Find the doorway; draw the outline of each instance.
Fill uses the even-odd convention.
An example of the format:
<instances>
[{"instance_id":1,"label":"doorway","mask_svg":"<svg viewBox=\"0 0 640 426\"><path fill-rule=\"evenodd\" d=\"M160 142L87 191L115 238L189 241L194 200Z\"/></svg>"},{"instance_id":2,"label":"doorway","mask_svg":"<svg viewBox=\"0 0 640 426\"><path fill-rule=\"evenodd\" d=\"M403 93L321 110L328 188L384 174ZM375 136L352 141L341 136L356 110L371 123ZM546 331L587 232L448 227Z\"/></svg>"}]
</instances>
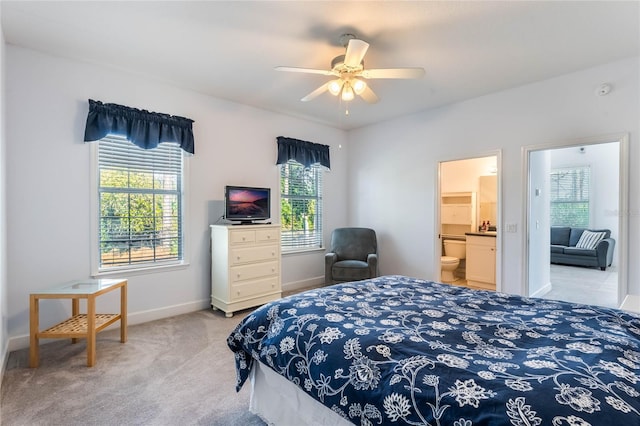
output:
<instances>
[{"instance_id":1,"label":"doorway","mask_svg":"<svg viewBox=\"0 0 640 426\"><path fill-rule=\"evenodd\" d=\"M438 177L438 227L435 253L438 261L439 281L462 286L500 290L500 231L500 207L499 160L499 154L439 162ZM476 239L468 234L475 234L482 236L479 246ZM469 257L470 249L473 256Z\"/></svg>"},{"instance_id":2,"label":"doorway","mask_svg":"<svg viewBox=\"0 0 640 426\"><path fill-rule=\"evenodd\" d=\"M549 146L527 147L524 151L527 172L526 219L525 295L612 307L619 307L626 292L627 228L625 212L627 204L627 159L628 135L613 135L565 142ZM551 252L551 225L571 226L581 228L608 230L613 241L613 249L610 267L608 260L604 271L599 267L580 266Z\"/></svg>"}]
</instances>

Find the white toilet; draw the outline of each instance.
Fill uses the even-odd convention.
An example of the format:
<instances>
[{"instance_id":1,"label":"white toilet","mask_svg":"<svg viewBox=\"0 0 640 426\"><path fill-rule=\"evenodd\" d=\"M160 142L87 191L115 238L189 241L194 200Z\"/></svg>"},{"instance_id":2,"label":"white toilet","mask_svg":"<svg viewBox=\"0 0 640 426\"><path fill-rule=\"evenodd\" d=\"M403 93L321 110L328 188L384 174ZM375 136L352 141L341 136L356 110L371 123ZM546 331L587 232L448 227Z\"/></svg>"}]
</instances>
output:
<instances>
[{"instance_id":1,"label":"white toilet","mask_svg":"<svg viewBox=\"0 0 640 426\"><path fill-rule=\"evenodd\" d=\"M458 267L461 259L466 259L466 241L460 240L454 240L444 239L444 254L441 258L441 281L445 283L454 283L458 278L454 276L454 272Z\"/></svg>"}]
</instances>

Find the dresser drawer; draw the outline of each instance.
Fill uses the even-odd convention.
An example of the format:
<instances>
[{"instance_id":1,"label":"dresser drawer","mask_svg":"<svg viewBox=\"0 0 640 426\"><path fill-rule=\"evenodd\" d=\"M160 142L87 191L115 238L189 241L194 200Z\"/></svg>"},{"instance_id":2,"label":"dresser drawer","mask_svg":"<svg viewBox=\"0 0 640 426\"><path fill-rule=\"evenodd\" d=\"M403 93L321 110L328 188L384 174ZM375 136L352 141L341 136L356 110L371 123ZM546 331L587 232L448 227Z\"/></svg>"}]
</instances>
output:
<instances>
[{"instance_id":1,"label":"dresser drawer","mask_svg":"<svg viewBox=\"0 0 640 426\"><path fill-rule=\"evenodd\" d=\"M250 243L254 243L256 240L256 230L232 230L229 237L231 245L238 245Z\"/></svg>"},{"instance_id":2,"label":"dresser drawer","mask_svg":"<svg viewBox=\"0 0 640 426\"><path fill-rule=\"evenodd\" d=\"M250 264L241 266L234 266L230 268L230 281L234 283L247 280L251 280L257 278L270 276L279 274L279 261L274 261L272 262L266 262L254 264Z\"/></svg>"},{"instance_id":3,"label":"dresser drawer","mask_svg":"<svg viewBox=\"0 0 640 426\"><path fill-rule=\"evenodd\" d=\"M256 240L258 243L273 242L279 242L280 238L280 229L275 229L272 228L268 229L264 229L256 230Z\"/></svg>"},{"instance_id":4,"label":"dresser drawer","mask_svg":"<svg viewBox=\"0 0 640 426\"><path fill-rule=\"evenodd\" d=\"M279 252L280 248L276 245L271 246L236 247L235 247L230 250L230 257L229 261L231 266L249 263L262 261L277 260L279 257Z\"/></svg>"},{"instance_id":5,"label":"dresser drawer","mask_svg":"<svg viewBox=\"0 0 640 426\"><path fill-rule=\"evenodd\" d=\"M278 278L277 276L273 277L233 284L230 289L230 296L232 301L253 297L278 291L280 288Z\"/></svg>"}]
</instances>

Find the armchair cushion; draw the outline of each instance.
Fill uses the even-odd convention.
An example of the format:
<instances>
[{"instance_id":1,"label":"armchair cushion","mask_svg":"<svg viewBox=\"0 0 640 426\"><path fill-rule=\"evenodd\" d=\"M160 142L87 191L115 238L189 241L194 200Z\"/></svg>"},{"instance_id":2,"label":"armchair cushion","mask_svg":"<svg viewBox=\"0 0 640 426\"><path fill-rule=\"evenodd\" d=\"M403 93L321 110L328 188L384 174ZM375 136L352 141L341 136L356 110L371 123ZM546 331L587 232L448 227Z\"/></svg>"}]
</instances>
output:
<instances>
[{"instance_id":1,"label":"armchair cushion","mask_svg":"<svg viewBox=\"0 0 640 426\"><path fill-rule=\"evenodd\" d=\"M346 260L342 261L339 261L333 264L331 272L333 281L355 281L369 278L370 273L369 270L369 265L365 262L357 260Z\"/></svg>"}]
</instances>

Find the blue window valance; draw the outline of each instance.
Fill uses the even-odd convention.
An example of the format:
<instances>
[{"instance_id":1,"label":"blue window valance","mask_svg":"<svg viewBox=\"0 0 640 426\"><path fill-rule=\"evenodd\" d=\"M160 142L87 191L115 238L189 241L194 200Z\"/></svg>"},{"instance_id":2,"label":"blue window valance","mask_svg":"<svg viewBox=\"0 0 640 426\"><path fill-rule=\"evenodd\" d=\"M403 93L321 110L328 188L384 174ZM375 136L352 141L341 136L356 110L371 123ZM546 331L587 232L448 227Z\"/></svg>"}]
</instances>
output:
<instances>
[{"instance_id":1,"label":"blue window valance","mask_svg":"<svg viewBox=\"0 0 640 426\"><path fill-rule=\"evenodd\" d=\"M187 118L152 112L110 103L105 103L89 99L89 110L86 123L84 141L88 142L100 140L109 134L124 136L128 140L137 146L144 149L151 149L157 147L160 142L177 142L183 150L189 153L194 154L194 140L192 126L193 120Z\"/></svg>"},{"instance_id":2,"label":"blue window valance","mask_svg":"<svg viewBox=\"0 0 640 426\"><path fill-rule=\"evenodd\" d=\"M291 138L281 136L277 137L278 151L278 155L276 164L285 164L290 160L294 160L307 167L313 164L319 164L330 169L330 165L329 146Z\"/></svg>"}]
</instances>

